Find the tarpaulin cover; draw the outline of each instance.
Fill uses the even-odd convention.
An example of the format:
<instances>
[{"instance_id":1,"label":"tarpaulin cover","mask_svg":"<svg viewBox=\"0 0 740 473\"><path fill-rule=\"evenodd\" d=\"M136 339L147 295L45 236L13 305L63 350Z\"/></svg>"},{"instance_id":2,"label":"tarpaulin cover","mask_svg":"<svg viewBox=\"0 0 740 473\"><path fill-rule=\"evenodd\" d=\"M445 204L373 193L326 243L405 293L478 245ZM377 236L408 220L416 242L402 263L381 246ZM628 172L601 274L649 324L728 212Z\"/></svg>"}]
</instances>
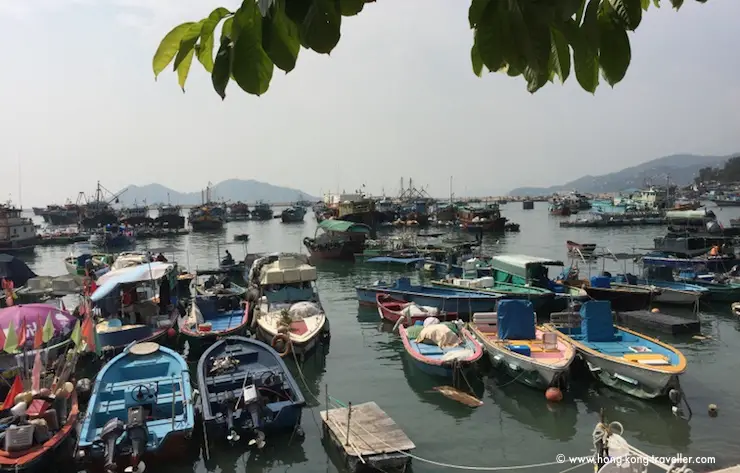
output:
<instances>
[{"instance_id":1,"label":"tarpaulin cover","mask_svg":"<svg viewBox=\"0 0 740 473\"><path fill-rule=\"evenodd\" d=\"M614 341L614 324L612 314L611 305L609 301L588 301L583 304L580 309L581 321L581 332L586 338L587 342L607 342Z\"/></svg>"},{"instance_id":2,"label":"tarpaulin cover","mask_svg":"<svg viewBox=\"0 0 740 473\"><path fill-rule=\"evenodd\" d=\"M175 267L172 263L154 262L152 263L139 265L108 272L98 279L99 286L91 297L91 301L99 301L111 293L121 284L130 284L134 283L160 279Z\"/></svg>"},{"instance_id":3,"label":"tarpaulin cover","mask_svg":"<svg viewBox=\"0 0 740 473\"><path fill-rule=\"evenodd\" d=\"M517 340L531 340L535 338L535 317L532 302L525 300L502 300L498 303L497 310L498 334L500 339Z\"/></svg>"},{"instance_id":4,"label":"tarpaulin cover","mask_svg":"<svg viewBox=\"0 0 740 473\"><path fill-rule=\"evenodd\" d=\"M15 331L19 327L25 318L26 328L32 333L27 334L28 339L32 339L36 330L41 330L46 321L48 316L51 316L55 336L66 334L71 331L77 319L66 310L61 310L57 307L52 305L39 303L15 305L11 307L0 309L0 328L7 331L12 320Z\"/></svg>"}]
</instances>

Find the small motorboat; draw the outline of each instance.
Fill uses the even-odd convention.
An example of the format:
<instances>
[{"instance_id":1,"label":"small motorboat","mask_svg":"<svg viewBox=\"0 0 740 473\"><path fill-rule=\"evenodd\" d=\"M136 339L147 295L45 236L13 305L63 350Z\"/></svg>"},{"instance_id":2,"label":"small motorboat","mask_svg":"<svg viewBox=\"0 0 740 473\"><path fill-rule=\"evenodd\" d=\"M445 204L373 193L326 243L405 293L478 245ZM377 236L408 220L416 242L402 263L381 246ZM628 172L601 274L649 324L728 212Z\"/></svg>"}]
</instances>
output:
<instances>
[{"instance_id":1,"label":"small motorboat","mask_svg":"<svg viewBox=\"0 0 740 473\"><path fill-rule=\"evenodd\" d=\"M641 279L630 274L614 276L611 283L612 287L640 287L658 292L654 295L653 300L655 302L674 305L689 305L694 307L702 297L708 296L709 290L701 286L683 282Z\"/></svg>"},{"instance_id":2,"label":"small motorboat","mask_svg":"<svg viewBox=\"0 0 740 473\"><path fill-rule=\"evenodd\" d=\"M450 322L442 322L429 318L424 323L418 322L406 329L401 323L397 323L398 330L405 350L414 364L422 371L432 375L449 378L453 378L455 369L464 369L471 366L481 358L483 351L481 344L473 337L460 321Z\"/></svg>"},{"instance_id":3,"label":"small motorboat","mask_svg":"<svg viewBox=\"0 0 740 473\"><path fill-rule=\"evenodd\" d=\"M280 352L281 356L285 356L292 352L297 358L302 359L309 355L321 340L329 336L329 323L321 303L315 284L317 277L316 268L308 263L308 256L299 254L275 254L256 259L250 270L248 281L260 295L252 314L251 322L258 338L267 343Z\"/></svg>"},{"instance_id":4,"label":"small motorboat","mask_svg":"<svg viewBox=\"0 0 740 473\"><path fill-rule=\"evenodd\" d=\"M141 472L146 468L143 459L169 459L181 457L187 448L186 440L192 435L195 419L190 378L186 360L174 351L152 342L131 344L121 353L108 362L97 375L85 418L80 431L78 449L93 468L108 471L122 471L125 465L127 472Z\"/></svg>"},{"instance_id":5,"label":"small motorboat","mask_svg":"<svg viewBox=\"0 0 740 473\"><path fill-rule=\"evenodd\" d=\"M385 294L377 294L376 299L378 312L381 319L388 322L395 323L402 319L405 326L412 325L418 321L422 322L429 317L434 317L440 320L453 320L457 319L457 314L440 312L436 307L422 306L412 302L408 302L396 299L389 295Z\"/></svg>"},{"instance_id":6,"label":"small motorboat","mask_svg":"<svg viewBox=\"0 0 740 473\"><path fill-rule=\"evenodd\" d=\"M626 311L643 310L649 307L650 303L661 293L660 288L654 287L628 286L612 286L610 277L606 276L593 276L590 281L576 280L568 280L565 283L580 293L577 289L582 289L591 298L595 300L606 301L610 302L614 311Z\"/></svg>"},{"instance_id":7,"label":"small motorboat","mask_svg":"<svg viewBox=\"0 0 740 473\"><path fill-rule=\"evenodd\" d=\"M596 249L597 245L592 243L582 244L569 240L565 242L568 254L572 256L581 256L586 259L592 258Z\"/></svg>"},{"instance_id":8,"label":"small motorboat","mask_svg":"<svg viewBox=\"0 0 740 473\"><path fill-rule=\"evenodd\" d=\"M246 288L236 284L228 280L217 280L216 278L207 280L201 284L195 284L195 293L200 296L212 296L216 297L221 296L229 296L244 297L246 293Z\"/></svg>"},{"instance_id":9,"label":"small motorboat","mask_svg":"<svg viewBox=\"0 0 740 473\"><path fill-rule=\"evenodd\" d=\"M495 313L476 313L470 326L472 333L480 340L487 352L494 368L505 372L514 379L526 385L543 390L553 386L560 387L565 386L569 369L576 352L572 344L563 339L559 339L558 335L542 327L536 327L536 317L532 303L525 300L501 300Z\"/></svg>"},{"instance_id":10,"label":"small motorboat","mask_svg":"<svg viewBox=\"0 0 740 473\"><path fill-rule=\"evenodd\" d=\"M205 351L198 362L197 374L203 418L209 437L214 436L236 442L244 435L248 436L250 444L262 448L268 434L276 432L291 432L300 426L303 407L306 403L300 388L278 353L263 342L240 336L232 336L219 340Z\"/></svg>"},{"instance_id":11,"label":"small motorboat","mask_svg":"<svg viewBox=\"0 0 740 473\"><path fill-rule=\"evenodd\" d=\"M658 340L619 326L614 325L611 304L607 301L590 301L584 303L580 310L580 324L544 324L548 330L556 331L560 337L573 344L593 376L605 385L642 399L651 399L664 396L674 389L679 390L679 375L685 372L687 363L683 354L675 348Z\"/></svg>"},{"instance_id":12,"label":"small motorboat","mask_svg":"<svg viewBox=\"0 0 740 473\"><path fill-rule=\"evenodd\" d=\"M236 296L197 296L191 300L188 312L179 318L178 324L180 333L190 347L188 354L191 359L199 357L204 350L218 339L225 336L240 335L245 333L249 325L249 304L240 297Z\"/></svg>"}]
</instances>

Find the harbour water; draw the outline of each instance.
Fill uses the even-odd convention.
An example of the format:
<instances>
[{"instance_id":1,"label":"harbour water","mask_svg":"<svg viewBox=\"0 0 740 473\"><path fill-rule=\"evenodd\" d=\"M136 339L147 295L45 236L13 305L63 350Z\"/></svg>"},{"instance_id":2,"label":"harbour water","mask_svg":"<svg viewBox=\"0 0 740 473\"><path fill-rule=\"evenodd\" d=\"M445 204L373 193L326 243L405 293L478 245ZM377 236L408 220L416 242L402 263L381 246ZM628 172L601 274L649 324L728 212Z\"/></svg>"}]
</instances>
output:
<instances>
[{"instance_id":1,"label":"harbour water","mask_svg":"<svg viewBox=\"0 0 740 473\"><path fill-rule=\"evenodd\" d=\"M709 471L740 462L737 440L740 436L740 379L736 371L740 354L740 321L726 305L703 306L700 313L704 338L659 336L682 350L688 361L688 370L681 381L694 415L689 422L674 417L668 404L641 401L589 382L573 383L562 402L549 405L542 393L491 373L486 364L469 382L485 404L473 410L432 390L444 383L415 370L407 361L399 337L381 324L376 310L357 307L354 285L395 278L401 273L367 265L340 263L318 265L320 298L331 321L332 336L329 348L306 362L300 373L289 363L310 403L303 416L304 439L288 438L270 443L260 452L247 452L245 446L216 445L206 462L196 440L192 452L183 452L182 462L156 470L164 472L292 472L311 473L343 471L328 457L321 439L320 416L326 392L340 401L357 403L374 401L397 422L416 445L415 455L439 464L413 460L413 472L426 473L451 470L441 464L492 467L554 462L557 454L578 456L591 454L591 434L603 408L608 420L622 422L625 438L640 450L657 455L715 456L716 465L689 465L695 471ZM619 253L652 247L652 239L665 233L663 227L640 227L605 229L560 229L560 218L547 215L547 203L539 202L532 211L521 210L521 204L511 203L502 207L502 214L521 225L521 232L485 238L483 254L516 253L566 259L565 240L597 244ZM136 248L177 247L176 261L191 269L215 267L226 243L234 258L243 258L244 246L233 243L234 234L249 233L248 252L302 251L302 238L315 235L316 223L309 212L303 224L283 224L278 220L263 222L233 222L221 233L193 233L175 238L140 242ZM39 275L65 274L63 258L69 254L67 247L38 247L34 258L24 258ZM538 467L526 471L561 472L575 465L569 463ZM726 225L740 210L714 210ZM716 403L720 414L715 418L708 417L707 405Z\"/></svg>"}]
</instances>

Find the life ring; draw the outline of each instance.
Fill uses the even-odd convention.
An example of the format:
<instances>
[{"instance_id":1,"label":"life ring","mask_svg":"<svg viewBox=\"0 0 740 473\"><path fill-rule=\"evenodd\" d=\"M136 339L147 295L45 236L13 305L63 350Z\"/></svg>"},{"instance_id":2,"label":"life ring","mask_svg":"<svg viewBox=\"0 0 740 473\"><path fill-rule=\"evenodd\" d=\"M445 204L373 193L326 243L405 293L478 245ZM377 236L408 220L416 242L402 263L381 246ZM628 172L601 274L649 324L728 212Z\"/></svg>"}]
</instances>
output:
<instances>
[{"instance_id":1,"label":"life ring","mask_svg":"<svg viewBox=\"0 0 740 473\"><path fill-rule=\"evenodd\" d=\"M740 316L740 302L734 302L736 303L732 303L731 308L733 312L736 316Z\"/></svg>"},{"instance_id":2,"label":"life ring","mask_svg":"<svg viewBox=\"0 0 740 473\"><path fill-rule=\"evenodd\" d=\"M292 348L292 342L288 334L282 333L277 333L273 338L271 342L271 347L277 351L280 357L284 357L290 353ZM282 340L283 341L284 347L283 352L279 351L276 347L277 343Z\"/></svg>"}]
</instances>

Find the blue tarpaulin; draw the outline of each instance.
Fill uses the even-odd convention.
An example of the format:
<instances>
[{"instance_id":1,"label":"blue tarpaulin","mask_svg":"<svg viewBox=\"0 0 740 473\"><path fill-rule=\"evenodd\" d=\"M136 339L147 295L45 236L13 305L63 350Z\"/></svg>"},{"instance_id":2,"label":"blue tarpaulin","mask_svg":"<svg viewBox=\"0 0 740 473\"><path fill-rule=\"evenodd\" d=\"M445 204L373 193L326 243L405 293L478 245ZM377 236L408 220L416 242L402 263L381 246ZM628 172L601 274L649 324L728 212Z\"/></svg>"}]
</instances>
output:
<instances>
[{"instance_id":1,"label":"blue tarpaulin","mask_svg":"<svg viewBox=\"0 0 740 473\"><path fill-rule=\"evenodd\" d=\"M98 301L104 298L114 291L120 284L128 284L161 279L175 266L171 263L157 262L147 264L143 264L112 271L104 275L99 279L100 285L90 297L93 302Z\"/></svg>"},{"instance_id":2,"label":"blue tarpaulin","mask_svg":"<svg viewBox=\"0 0 740 473\"><path fill-rule=\"evenodd\" d=\"M498 335L500 339L517 340L531 340L535 338L535 316L532 303L526 300L501 300L497 306Z\"/></svg>"},{"instance_id":3,"label":"blue tarpaulin","mask_svg":"<svg viewBox=\"0 0 740 473\"><path fill-rule=\"evenodd\" d=\"M612 314L611 305L609 301L588 301L583 304L580 309L581 321L581 332L586 338L587 342L609 342L614 341L614 324Z\"/></svg>"}]
</instances>

